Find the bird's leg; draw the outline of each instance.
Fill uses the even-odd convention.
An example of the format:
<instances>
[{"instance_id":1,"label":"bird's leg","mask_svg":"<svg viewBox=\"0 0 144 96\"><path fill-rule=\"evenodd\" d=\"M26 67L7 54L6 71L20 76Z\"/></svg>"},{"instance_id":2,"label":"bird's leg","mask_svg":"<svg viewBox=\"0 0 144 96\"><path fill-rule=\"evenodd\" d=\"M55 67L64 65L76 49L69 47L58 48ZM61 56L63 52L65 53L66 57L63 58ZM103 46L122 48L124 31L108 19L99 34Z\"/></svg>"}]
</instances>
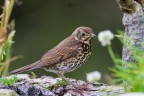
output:
<instances>
[{"instance_id":1,"label":"bird's leg","mask_svg":"<svg viewBox=\"0 0 144 96\"><path fill-rule=\"evenodd\" d=\"M83 96L83 91L81 90L86 89L84 87L86 86L77 86L70 81L63 75L64 73L62 71L61 73L57 73L57 75L67 82L73 86L74 87L70 90L75 90L75 92L82 94L80 95ZM75 89L73 89L73 88L74 88Z\"/></svg>"},{"instance_id":2,"label":"bird's leg","mask_svg":"<svg viewBox=\"0 0 144 96\"><path fill-rule=\"evenodd\" d=\"M66 78L63 74L65 73L63 72L59 72L61 73L57 73L57 75L70 84L73 85L73 83Z\"/></svg>"},{"instance_id":3,"label":"bird's leg","mask_svg":"<svg viewBox=\"0 0 144 96\"><path fill-rule=\"evenodd\" d=\"M70 90L75 90L75 92L79 93L81 95L79 96L83 96L83 91L80 89L84 88L82 87L77 86L67 79L63 74L63 72L59 73L57 73L58 76L62 78L62 79L66 81L74 87ZM75 89L73 89L73 88L74 88Z\"/></svg>"}]
</instances>

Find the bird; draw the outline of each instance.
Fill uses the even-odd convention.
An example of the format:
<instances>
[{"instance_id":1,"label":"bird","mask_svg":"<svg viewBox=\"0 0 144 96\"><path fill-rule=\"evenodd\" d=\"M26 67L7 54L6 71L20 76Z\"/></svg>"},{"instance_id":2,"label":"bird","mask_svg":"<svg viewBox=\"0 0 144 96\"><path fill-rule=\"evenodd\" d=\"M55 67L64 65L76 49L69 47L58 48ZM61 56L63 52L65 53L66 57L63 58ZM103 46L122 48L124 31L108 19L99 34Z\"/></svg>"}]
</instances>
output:
<instances>
[{"instance_id":1,"label":"bird","mask_svg":"<svg viewBox=\"0 0 144 96\"><path fill-rule=\"evenodd\" d=\"M7 74L10 75L18 73L22 73L21 72L33 70L39 68L45 69L47 71L52 72L56 74L63 79L68 82L71 83L64 75L64 73L71 72L78 68L82 65L86 63L85 62L91 54L92 48L92 38L96 36L92 29L89 27L81 26L83 27L80 27L76 28L72 34L62 41L56 46L44 54L41 58L41 59L36 62L25 66L12 71Z\"/></svg>"}]
</instances>

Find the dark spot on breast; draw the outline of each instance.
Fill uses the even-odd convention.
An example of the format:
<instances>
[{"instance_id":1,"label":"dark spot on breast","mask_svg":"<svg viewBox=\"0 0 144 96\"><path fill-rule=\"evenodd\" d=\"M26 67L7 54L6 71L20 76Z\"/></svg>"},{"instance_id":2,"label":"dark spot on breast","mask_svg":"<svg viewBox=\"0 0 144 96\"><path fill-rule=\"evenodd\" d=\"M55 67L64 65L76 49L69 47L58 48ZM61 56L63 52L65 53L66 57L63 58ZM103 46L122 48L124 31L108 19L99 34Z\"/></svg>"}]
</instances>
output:
<instances>
[{"instance_id":1,"label":"dark spot on breast","mask_svg":"<svg viewBox=\"0 0 144 96\"><path fill-rule=\"evenodd\" d=\"M86 43L82 43L81 48L82 46L83 52L88 51L92 50L91 49L91 45L90 45Z\"/></svg>"}]
</instances>

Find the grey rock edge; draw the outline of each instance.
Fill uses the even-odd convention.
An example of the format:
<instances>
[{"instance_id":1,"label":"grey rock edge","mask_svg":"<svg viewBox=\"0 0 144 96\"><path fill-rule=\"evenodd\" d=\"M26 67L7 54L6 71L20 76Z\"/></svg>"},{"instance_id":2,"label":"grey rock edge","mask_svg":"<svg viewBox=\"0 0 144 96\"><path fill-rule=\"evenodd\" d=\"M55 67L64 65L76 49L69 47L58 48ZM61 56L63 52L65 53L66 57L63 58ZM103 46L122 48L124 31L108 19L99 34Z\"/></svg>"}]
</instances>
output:
<instances>
[{"instance_id":1,"label":"grey rock edge","mask_svg":"<svg viewBox=\"0 0 144 96\"><path fill-rule=\"evenodd\" d=\"M17 74L18 82L12 85L6 86L5 86L2 84L0 84L0 91L4 89L9 89L15 91L18 95L23 96L118 96L119 94L123 94L125 92L123 87L111 86L105 85L107 84L97 83L93 84L91 83L87 83L83 81L79 80L69 79L74 85L65 85L57 87L54 87L54 83L55 85L59 79L60 81L60 78L54 78L47 76L42 76L41 78L33 79L29 76L31 75L23 74ZM7 96L18 96L16 95L5 95ZM73 86L75 85L76 86L78 86L78 88L74 88ZM12 78L12 76L10 76L6 78ZM49 86L51 86L51 89L49 89ZM5 96L3 95L1 95L0 93L0 96Z\"/></svg>"},{"instance_id":2,"label":"grey rock edge","mask_svg":"<svg viewBox=\"0 0 144 96\"><path fill-rule=\"evenodd\" d=\"M0 89L0 96L19 96L15 91L8 89Z\"/></svg>"}]
</instances>

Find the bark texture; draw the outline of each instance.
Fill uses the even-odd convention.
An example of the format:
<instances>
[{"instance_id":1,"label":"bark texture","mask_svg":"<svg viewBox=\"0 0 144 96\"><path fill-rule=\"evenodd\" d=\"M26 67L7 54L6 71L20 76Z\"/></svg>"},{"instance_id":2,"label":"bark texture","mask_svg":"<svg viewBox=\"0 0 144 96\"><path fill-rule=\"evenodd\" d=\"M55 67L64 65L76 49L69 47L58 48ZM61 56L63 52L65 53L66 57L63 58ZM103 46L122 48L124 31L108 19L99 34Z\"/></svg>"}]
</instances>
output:
<instances>
[{"instance_id":1,"label":"bark texture","mask_svg":"<svg viewBox=\"0 0 144 96\"><path fill-rule=\"evenodd\" d=\"M33 79L28 75L19 74L18 78L18 82L12 85L6 86L5 86L2 84L0 84L0 89L9 89L13 90L18 94L21 96L113 96L124 93L124 89L123 87L109 86L104 84L98 83L97 84L87 83L83 81L79 80L70 79L68 80L72 81L75 86L78 86L78 88L76 88L72 85L64 85L56 86L58 81L58 78L54 78L45 76L41 77L42 78ZM12 77L7 77L10 78Z\"/></svg>"},{"instance_id":2,"label":"bark texture","mask_svg":"<svg viewBox=\"0 0 144 96\"><path fill-rule=\"evenodd\" d=\"M137 48L141 48L141 44L144 40L144 23L143 6L143 0L116 0L118 3L123 12L124 12L123 19L122 21L125 28L124 42L123 53L122 57L124 62L131 61L133 61L132 57L131 59L132 54L131 49L133 45L137 47Z\"/></svg>"}]
</instances>

